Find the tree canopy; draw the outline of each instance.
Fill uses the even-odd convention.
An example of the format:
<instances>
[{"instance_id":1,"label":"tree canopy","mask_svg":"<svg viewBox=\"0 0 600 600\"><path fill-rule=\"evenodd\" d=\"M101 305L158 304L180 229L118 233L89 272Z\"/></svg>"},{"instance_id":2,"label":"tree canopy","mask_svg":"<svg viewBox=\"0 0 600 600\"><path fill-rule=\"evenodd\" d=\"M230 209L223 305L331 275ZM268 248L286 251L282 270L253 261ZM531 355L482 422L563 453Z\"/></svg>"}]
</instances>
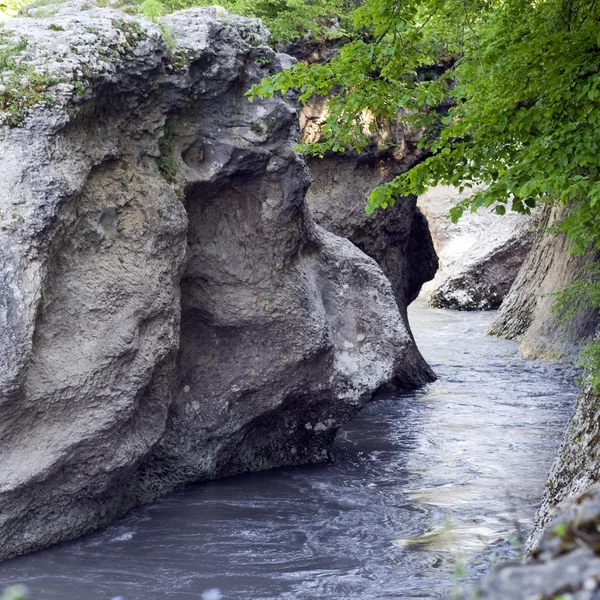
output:
<instances>
[{"instance_id":1,"label":"tree canopy","mask_svg":"<svg viewBox=\"0 0 600 600\"><path fill-rule=\"evenodd\" d=\"M508 209L527 213L539 202L563 202L571 207L562 227L573 240L575 251L582 252L591 244L598 245L600 228L600 110L600 13L595 0L403 0L367 0L353 14L353 23L360 36L343 47L329 63L309 66L301 63L253 88L252 95L262 96L299 87L304 102L314 95L333 95L329 101L329 115L323 131L326 140L300 148L307 153L321 155L328 151L360 150L371 140L359 116L368 110L376 119L394 119L400 113L416 127L428 127L430 132L419 143L432 155L414 169L372 192L366 210L392 205L396 196L422 192L429 186L440 183L471 187L486 186L452 211L455 219L468 207L493 206L501 215ZM441 62L448 65L442 77L428 76L428 69ZM448 97L453 105L446 115L436 109Z\"/></svg>"},{"instance_id":2,"label":"tree canopy","mask_svg":"<svg viewBox=\"0 0 600 600\"><path fill-rule=\"evenodd\" d=\"M329 63L314 65L299 64L256 85L249 95L263 97L297 87L304 103L314 96L328 96L328 115L321 142L301 145L300 151L321 156L328 152L360 151L370 142L379 122L400 117L424 132L419 144L428 157L408 172L372 191L366 206L367 213L392 206L399 196L422 193L430 186L444 183L478 190L450 211L454 221L466 211L486 206L503 215L507 209L527 214L540 203L559 203L566 207L566 218L555 226L571 239L571 252L580 254L600 247L600 9L596 0L366 0L351 15L353 37ZM586 276L586 282L570 289L559 307L576 300L579 305L600 307L600 269L594 268ZM600 388L600 343L595 343L584 354ZM365 130L364 114L371 115L371 125Z\"/></svg>"}]
</instances>

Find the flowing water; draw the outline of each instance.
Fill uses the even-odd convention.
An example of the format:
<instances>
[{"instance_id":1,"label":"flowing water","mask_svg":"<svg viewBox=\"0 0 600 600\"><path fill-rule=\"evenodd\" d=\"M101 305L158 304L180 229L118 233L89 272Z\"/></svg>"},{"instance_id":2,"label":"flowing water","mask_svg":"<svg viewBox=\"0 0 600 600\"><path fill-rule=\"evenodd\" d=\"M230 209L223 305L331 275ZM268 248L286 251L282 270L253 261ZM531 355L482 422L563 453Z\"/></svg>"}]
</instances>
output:
<instances>
[{"instance_id":1,"label":"flowing water","mask_svg":"<svg viewBox=\"0 0 600 600\"><path fill-rule=\"evenodd\" d=\"M430 309L419 304L411 308L411 321L418 344L440 379L425 390L375 401L337 435L336 463L251 474L189 487L135 511L104 530L0 565L0 587L19 582L31 588L33 600L109 600L120 595L124 600L259 599L312 599L351 600L438 598L449 592L460 578L475 579L495 562L517 556L519 540L531 523L543 490L544 482L574 400L573 373L563 366L522 360L515 344L482 335L494 313L463 313Z\"/></svg>"}]
</instances>

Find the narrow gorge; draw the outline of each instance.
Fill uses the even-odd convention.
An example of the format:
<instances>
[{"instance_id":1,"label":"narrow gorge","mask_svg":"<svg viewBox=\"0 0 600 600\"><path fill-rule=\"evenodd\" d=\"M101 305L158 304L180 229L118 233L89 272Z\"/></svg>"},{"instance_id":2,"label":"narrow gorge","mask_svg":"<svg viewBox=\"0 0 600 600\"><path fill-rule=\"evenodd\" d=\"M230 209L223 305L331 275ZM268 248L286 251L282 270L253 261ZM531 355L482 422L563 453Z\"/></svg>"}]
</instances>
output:
<instances>
[{"instance_id":1,"label":"narrow gorge","mask_svg":"<svg viewBox=\"0 0 600 600\"><path fill-rule=\"evenodd\" d=\"M425 161L419 134L398 124L388 145L314 158L295 153L298 140L319 137L324 107L310 103L300 111L295 93L248 101L248 88L296 61L266 45L270 34L260 20L237 16L218 6L186 9L157 19L81 0L32 6L0 24L0 384L0 561L0 588L25 583L35 599L282 598L467 598L592 600L600 597L598 454L599 443L597 393L585 382L575 400L576 356L585 343L598 336L599 312L590 307L562 326L552 311L553 295L582 275L598 254L569 255L565 236L547 231L563 215L549 204L523 214L502 215L485 208L451 225L446 213L467 195L452 185L398 198L394 207L368 215L364 208L368 193ZM501 568L470 590L458 584L478 581L498 561L515 560L530 533L526 563Z\"/></svg>"}]
</instances>

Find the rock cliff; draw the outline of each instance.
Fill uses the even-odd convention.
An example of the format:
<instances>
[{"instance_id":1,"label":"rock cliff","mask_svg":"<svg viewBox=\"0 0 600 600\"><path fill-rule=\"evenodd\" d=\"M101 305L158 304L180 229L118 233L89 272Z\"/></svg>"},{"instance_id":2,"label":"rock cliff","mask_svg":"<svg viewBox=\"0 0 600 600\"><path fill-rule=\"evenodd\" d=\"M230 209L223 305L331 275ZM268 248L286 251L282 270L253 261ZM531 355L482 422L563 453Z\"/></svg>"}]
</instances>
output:
<instances>
[{"instance_id":1,"label":"rock cliff","mask_svg":"<svg viewBox=\"0 0 600 600\"><path fill-rule=\"evenodd\" d=\"M391 282L398 305L407 327L406 307L419 295L422 285L434 277L439 264L427 222L416 204L416 197L400 198L394 207L367 215L364 209L369 193L376 187L407 171L423 158L423 153L416 147L420 135L399 122L386 124L383 137L394 142L391 148L385 148L384 139L374 139L371 147L361 153L328 154L323 158L309 158L307 162L311 175L312 182L307 194L307 201L311 214L317 223L326 229L349 240L376 261ZM324 99L310 101L300 112L301 135L304 141L320 140L325 111Z\"/></svg>"},{"instance_id":2,"label":"rock cliff","mask_svg":"<svg viewBox=\"0 0 600 600\"><path fill-rule=\"evenodd\" d=\"M591 309L582 311L565 325L559 323L551 310L555 299L552 294L561 291L583 274L585 264L595 258L591 255L581 257L569 254L569 242L563 234L550 234L547 229L563 217L564 208L547 205L543 209L534 244L489 330L489 334L520 341L520 348L525 357L555 360L573 359L579 352L583 344L594 335L598 321L598 311Z\"/></svg>"},{"instance_id":3,"label":"rock cliff","mask_svg":"<svg viewBox=\"0 0 600 600\"><path fill-rule=\"evenodd\" d=\"M307 202L314 219L327 230L348 239L376 261L391 282L398 305L406 320L406 308L419 294L423 283L434 277L438 262L426 220L417 207L415 197L400 198L395 206L368 216L364 209L367 197L373 188L393 178L400 167L398 161L394 158L346 156L342 155L308 160L312 181L307 196Z\"/></svg>"},{"instance_id":4,"label":"rock cliff","mask_svg":"<svg viewBox=\"0 0 600 600\"><path fill-rule=\"evenodd\" d=\"M600 397L587 387L580 389L574 413L565 432L558 454L550 473L547 483L543 502L536 516L536 522L529 543L531 550L537 546L547 524L557 513L563 503L588 490L600 481Z\"/></svg>"},{"instance_id":5,"label":"rock cliff","mask_svg":"<svg viewBox=\"0 0 600 600\"><path fill-rule=\"evenodd\" d=\"M239 18L215 7L178 12L157 24L80 1L36 10L5 24L0 35L5 64L0 94L0 356L0 559L25 552L96 529L135 505L189 482L274 466L326 460L337 428L353 416L380 386L417 386L432 379L403 322L392 288L374 261L350 243L313 224L303 199L310 180L305 166L292 150L298 115L280 99L249 103L243 95L250 85L290 60L262 45L266 33L259 21Z\"/></svg>"}]
</instances>

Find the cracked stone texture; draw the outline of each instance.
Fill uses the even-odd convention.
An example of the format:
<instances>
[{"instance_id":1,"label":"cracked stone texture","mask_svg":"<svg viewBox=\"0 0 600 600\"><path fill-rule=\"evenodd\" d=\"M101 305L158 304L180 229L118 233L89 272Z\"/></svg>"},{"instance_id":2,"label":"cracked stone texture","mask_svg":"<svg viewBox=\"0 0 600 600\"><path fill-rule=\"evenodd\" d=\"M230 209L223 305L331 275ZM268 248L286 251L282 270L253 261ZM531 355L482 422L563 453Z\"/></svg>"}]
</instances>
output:
<instances>
[{"instance_id":1,"label":"cracked stone texture","mask_svg":"<svg viewBox=\"0 0 600 600\"><path fill-rule=\"evenodd\" d=\"M579 392L574 412L565 431L558 453L549 475L542 503L537 513L533 531L528 542L530 548L536 548L546 525L561 509L564 504L600 482L600 396L584 383Z\"/></svg>"},{"instance_id":2,"label":"cracked stone texture","mask_svg":"<svg viewBox=\"0 0 600 600\"><path fill-rule=\"evenodd\" d=\"M599 320L599 311L594 309L582 310L565 325L560 324L552 312L553 294L562 290L585 273L585 264L598 258L598 254L589 253L583 256L569 254L569 242L564 234L550 234L547 230L564 216L564 208L546 204L541 212L533 246L488 332L492 335L519 341L521 351L525 357L557 361L575 359L584 344L594 336Z\"/></svg>"},{"instance_id":3,"label":"cracked stone texture","mask_svg":"<svg viewBox=\"0 0 600 600\"><path fill-rule=\"evenodd\" d=\"M279 99L249 103L243 95L251 83L291 62L261 44L267 35L259 21L239 18L215 7L182 11L162 20L178 47L168 52L159 25L110 9L75 2L31 11L33 18L17 18L4 24L3 39L29 40L18 60L59 80L47 92L52 102L30 107L20 128L0 128L0 559L33 550L102 526L132 507L186 483L252 470L328 459L335 432L382 386L414 387L432 379L405 326L389 283L375 262L350 243L313 224L303 199L310 180L304 163L293 153L297 112Z\"/></svg>"},{"instance_id":4,"label":"cracked stone texture","mask_svg":"<svg viewBox=\"0 0 600 600\"><path fill-rule=\"evenodd\" d=\"M510 213L502 216L483 208L474 213L466 213L457 223L453 223L447 218L450 208L471 194L471 190L460 193L458 189L450 186L436 186L418 198L417 205L427 218L440 263L440 267L434 279L423 286L422 295L432 307L462 310L490 310L498 308L511 287L532 245L533 240L532 219L525 215Z\"/></svg>"}]
</instances>

